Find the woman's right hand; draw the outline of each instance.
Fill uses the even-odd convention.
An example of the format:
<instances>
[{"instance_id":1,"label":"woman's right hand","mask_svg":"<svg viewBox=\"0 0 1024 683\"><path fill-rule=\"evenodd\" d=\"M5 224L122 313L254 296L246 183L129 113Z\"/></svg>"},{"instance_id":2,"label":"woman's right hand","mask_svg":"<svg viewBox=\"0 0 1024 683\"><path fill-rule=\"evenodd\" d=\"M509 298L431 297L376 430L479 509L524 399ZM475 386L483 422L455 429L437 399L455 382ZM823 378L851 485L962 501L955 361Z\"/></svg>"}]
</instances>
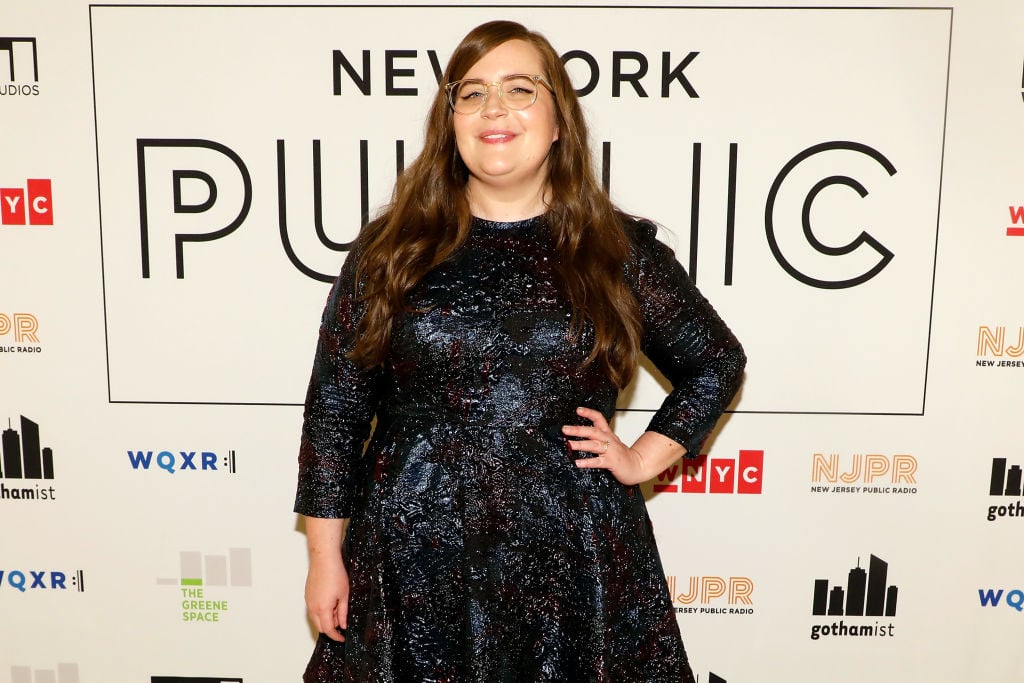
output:
<instances>
[{"instance_id":1,"label":"woman's right hand","mask_svg":"<svg viewBox=\"0 0 1024 683\"><path fill-rule=\"evenodd\" d=\"M305 599L309 615L317 630L335 641L344 642L344 635L338 630L347 628L348 601L349 595L349 580L340 552L335 555L318 557L310 562L305 588Z\"/></svg>"}]
</instances>

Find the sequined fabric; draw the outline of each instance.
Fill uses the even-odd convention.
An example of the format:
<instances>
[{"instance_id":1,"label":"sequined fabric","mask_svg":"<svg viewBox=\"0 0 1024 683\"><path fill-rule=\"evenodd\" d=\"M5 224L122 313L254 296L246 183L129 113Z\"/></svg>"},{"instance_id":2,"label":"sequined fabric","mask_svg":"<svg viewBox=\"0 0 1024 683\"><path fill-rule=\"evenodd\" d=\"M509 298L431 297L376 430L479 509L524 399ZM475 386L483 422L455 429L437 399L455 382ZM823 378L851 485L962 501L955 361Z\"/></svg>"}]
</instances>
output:
<instances>
[{"instance_id":1,"label":"sequined fabric","mask_svg":"<svg viewBox=\"0 0 1024 683\"><path fill-rule=\"evenodd\" d=\"M391 351L383 368L362 372L345 359L359 315L352 265L346 261L327 303L306 406L295 511L314 517L352 517L342 551L351 581L347 641L341 645L321 636L303 679L308 683L347 682L693 682L640 487L620 485L606 470L577 468L559 428L564 424L583 424L574 408L589 405L611 418L618 391L596 364L580 367L592 339L586 332L574 343L568 342L569 308L556 287L546 221L539 217L511 224L475 220L469 241L456 255L430 273L412 293L411 310L394 324ZM648 427L683 443L694 456L739 385L745 358L738 342L698 291L649 223L631 222L626 229L634 244L626 275L640 301L644 318L644 351L675 387ZM365 454L361 456L374 414L378 422Z\"/></svg>"}]
</instances>

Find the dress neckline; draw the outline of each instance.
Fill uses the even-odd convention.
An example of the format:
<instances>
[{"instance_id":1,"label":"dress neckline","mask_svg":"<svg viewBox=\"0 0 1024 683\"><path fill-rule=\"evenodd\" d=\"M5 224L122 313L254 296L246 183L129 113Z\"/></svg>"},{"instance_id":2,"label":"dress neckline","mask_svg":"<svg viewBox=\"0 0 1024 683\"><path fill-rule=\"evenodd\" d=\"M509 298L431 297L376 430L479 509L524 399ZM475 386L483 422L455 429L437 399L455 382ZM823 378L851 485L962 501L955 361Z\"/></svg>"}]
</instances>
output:
<instances>
[{"instance_id":1,"label":"dress neckline","mask_svg":"<svg viewBox=\"0 0 1024 683\"><path fill-rule=\"evenodd\" d=\"M486 230L503 231L514 231L538 225L544 223L546 219L546 214L540 214L531 217L514 221L496 221L473 216L472 223L474 227Z\"/></svg>"}]
</instances>

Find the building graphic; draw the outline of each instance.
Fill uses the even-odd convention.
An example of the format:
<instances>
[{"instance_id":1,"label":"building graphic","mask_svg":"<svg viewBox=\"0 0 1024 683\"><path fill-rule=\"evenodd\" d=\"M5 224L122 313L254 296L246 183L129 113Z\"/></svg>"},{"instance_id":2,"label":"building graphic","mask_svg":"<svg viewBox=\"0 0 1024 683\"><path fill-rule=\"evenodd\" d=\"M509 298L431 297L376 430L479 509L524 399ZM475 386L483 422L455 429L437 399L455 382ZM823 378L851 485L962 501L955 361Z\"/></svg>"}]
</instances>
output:
<instances>
[{"instance_id":1,"label":"building graphic","mask_svg":"<svg viewBox=\"0 0 1024 683\"><path fill-rule=\"evenodd\" d=\"M726 679L716 675L712 672L709 672L707 683L727 683ZM701 679L699 675L697 675L696 678L697 683L700 683Z\"/></svg>"},{"instance_id":2,"label":"building graphic","mask_svg":"<svg viewBox=\"0 0 1024 683\"><path fill-rule=\"evenodd\" d=\"M78 667L77 663L58 663L55 669L34 669L30 666L16 665L10 667L10 677L11 683L80 683Z\"/></svg>"},{"instance_id":3,"label":"building graphic","mask_svg":"<svg viewBox=\"0 0 1024 683\"><path fill-rule=\"evenodd\" d=\"M39 424L21 415L21 433L14 429L9 421L8 428L2 431L2 463L0 463L0 478L9 479L54 479L53 451L48 447L40 448Z\"/></svg>"},{"instance_id":4,"label":"building graphic","mask_svg":"<svg viewBox=\"0 0 1024 683\"><path fill-rule=\"evenodd\" d=\"M231 548L227 555L205 555L196 551L180 551L180 577L168 578L158 578L155 583L162 585L189 587L216 587L221 586L248 587L252 586L252 571L251 548Z\"/></svg>"},{"instance_id":5,"label":"building graphic","mask_svg":"<svg viewBox=\"0 0 1024 683\"><path fill-rule=\"evenodd\" d=\"M24 82L30 79L35 82L39 81L37 46L35 37L0 37L0 81Z\"/></svg>"},{"instance_id":6,"label":"building graphic","mask_svg":"<svg viewBox=\"0 0 1024 683\"><path fill-rule=\"evenodd\" d=\"M892 617L896 615L898 587L894 585L887 585L888 563L871 554L868 571L861 568L859 559L856 567L849 570L846 588L838 586L829 587L828 579L816 579L814 585L812 615L817 616L879 616Z\"/></svg>"},{"instance_id":7,"label":"building graphic","mask_svg":"<svg viewBox=\"0 0 1024 683\"><path fill-rule=\"evenodd\" d=\"M1022 493L1022 467L1018 465L1012 465L1007 469L1007 458L993 458L992 464L989 495L994 496L1005 496L1020 497Z\"/></svg>"}]
</instances>

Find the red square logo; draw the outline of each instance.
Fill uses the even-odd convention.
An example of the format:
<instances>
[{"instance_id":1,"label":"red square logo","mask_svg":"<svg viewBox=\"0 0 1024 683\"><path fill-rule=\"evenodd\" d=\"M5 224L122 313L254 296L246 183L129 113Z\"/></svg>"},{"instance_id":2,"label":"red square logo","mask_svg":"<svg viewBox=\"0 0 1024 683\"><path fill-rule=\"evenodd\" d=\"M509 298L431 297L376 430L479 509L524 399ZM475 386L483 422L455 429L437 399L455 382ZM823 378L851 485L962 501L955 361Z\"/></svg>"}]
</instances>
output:
<instances>
[{"instance_id":1,"label":"red square logo","mask_svg":"<svg viewBox=\"0 0 1024 683\"><path fill-rule=\"evenodd\" d=\"M710 460L710 466L708 474L710 480L709 493L733 493L735 489L735 481L736 461L732 459L725 459L715 458Z\"/></svg>"},{"instance_id":2,"label":"red square logo","mask_svg":"<svg viewBox=\"0 0 1024 683\"><path fill-rule=\"evenodd\" d=\"M24 191L19 188L0 188L0 224L9 225L26 225L26 214L24 196Z\"/></svg>"},{"instance_id":3,"label":"red square logo","mask_svg":"<svg viewBox=\"0 0 1024 683\"><path fill-rule=\"evenodd\" d=\"M762 494L764 450L740 450L736 475L737 485L737 494Z\"/></svg>"},{"instance_id":4,"label":"red square logo","mask_svg":"<svg viewBox=\"0 0 1024 683\"><path fill-rule=\"evenodd\" d=\"M681 486L682 493L705 493L707 490L707 456L702 454L699 458L692 460L683 459L681 462L683 469L683 476Z\"/></svg>"},{"instance_id":5,"label":"red square logo","mask_svg":"<svg viewBox=\"0 0 1024 683\"><path fill-rule=\"evenodd\" d=\"M53 225L52 190L50 179L28 179L27 184L27 204L29 225Z\"/></svg>"}]
</instances>

